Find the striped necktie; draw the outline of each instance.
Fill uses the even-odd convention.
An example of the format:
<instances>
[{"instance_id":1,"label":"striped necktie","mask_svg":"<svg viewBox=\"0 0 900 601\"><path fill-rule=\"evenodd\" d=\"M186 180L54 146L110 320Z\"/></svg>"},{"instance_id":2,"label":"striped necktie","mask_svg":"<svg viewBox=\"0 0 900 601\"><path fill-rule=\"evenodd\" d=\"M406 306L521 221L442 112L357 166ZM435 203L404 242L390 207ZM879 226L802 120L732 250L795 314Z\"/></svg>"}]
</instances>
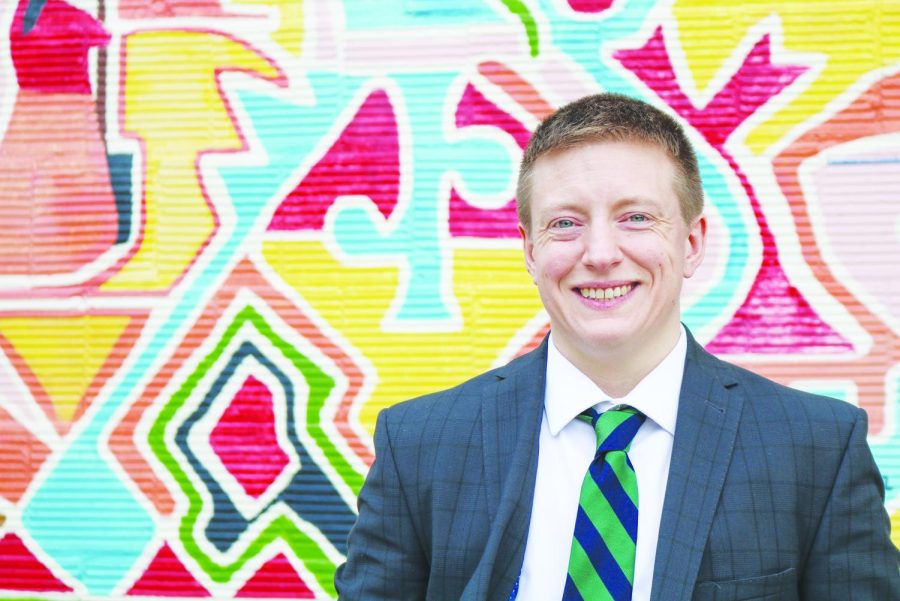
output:
<instances>
[{"instance_id":1,"label":"striped necktie","mask_svg":"<svg viewBox=\"0 0 900 601\"><path fill-rule=\"evenodd\" d=\"M597 439L597 451L582 484L563 601L630 601L632 596L638 521L638 495L636 474L627 454L633 438L646 417L633 408L623 406L601 413L590 408L578 417L593 424Z\"/></svg>"}]
</instances>

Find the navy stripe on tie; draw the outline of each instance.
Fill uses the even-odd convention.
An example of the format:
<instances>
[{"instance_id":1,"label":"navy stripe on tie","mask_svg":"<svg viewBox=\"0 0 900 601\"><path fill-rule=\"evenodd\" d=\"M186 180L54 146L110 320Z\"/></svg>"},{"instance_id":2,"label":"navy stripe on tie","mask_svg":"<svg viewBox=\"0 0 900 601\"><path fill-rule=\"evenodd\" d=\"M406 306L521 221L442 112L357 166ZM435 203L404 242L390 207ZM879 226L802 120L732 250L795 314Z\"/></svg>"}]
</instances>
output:
<instances>
[{"instance_id":1,"label":"navy stripe on tie","mask_svg":"<svg viewBox=\"0 0 900 601\"><path fill-rule=\"evenodd\" d=\"M597 453L613 450L624 450L633 439L643 422L643 416L637 415L632 415L620 424L607 436L598 449Z\"/></svg>"},{"instance_id":2,"label":"navy stripe on tie","mask_svg":"<svg viewBox=\"0 0 900 601\"><path fill-rule=\"evenodd\" d=\"M571 577L567 574L566 582L562 598L562 601L585 601L580 593Z\"/></svg>"},{"instance_id":3,"label":"navy stripe on tie","mask_svg":"<svg viewBox=\"0 0 900 601\"><path fill-rule=\"evenodd\" d=\"M611 594L616 598L627 592L629 596L632 587L616 560L610 552L604 541L583 509L579 507L576 522L574 536L581 545L591 562L600 578L604 583Z\"/></svg>"},{"instance_id":4,"label":"navy stripe on tie","mask_svg":"<svg viewBox=\"0 0 900 601\"><path fill-rule=\"evenodd\" d=\"M625 491L611 466L607 462L590 464L589 471L593 479L633 541L637 541L638 509Z\"/></svg>"}]
</instances>

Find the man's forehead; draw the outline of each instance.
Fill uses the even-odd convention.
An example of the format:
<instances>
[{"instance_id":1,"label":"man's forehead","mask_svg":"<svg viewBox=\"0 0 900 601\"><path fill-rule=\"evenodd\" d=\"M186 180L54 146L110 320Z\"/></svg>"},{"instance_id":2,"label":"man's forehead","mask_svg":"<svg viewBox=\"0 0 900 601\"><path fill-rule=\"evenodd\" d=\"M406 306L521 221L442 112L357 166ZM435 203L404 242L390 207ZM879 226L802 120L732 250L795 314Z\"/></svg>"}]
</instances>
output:
<instances>
[{"instance_id":1,"label":"man's forehead","mask_svg":"<svg viewBox=\"0 0 900 601\"><path fill-rule=\"evenodd\" d=\"M600 141L554 150L539 157L533 166L529 183L532 191L539 190L552 191L563 183L578 185L581 173L586 177L595 173L603 176L603 180L625 186L632 186L636 192L651 180L658 181L674 182L678 172L675 163L664 150L654 145L630 141ZM629 168L633 169L638 164L644 177L623 180L620 175Z\"/></svg>"},{"instance_id":2,"label":"man's forehead","mask_svg":"<svg viewBox=\"0 0 900 601\"><path fill-rule=\"evenodd\" d=\"M565 160L569 157L578 155L580 150L593 147L618 147L624 149L633 148L658 153L661 158L667 159L669 163L674 164L674 160L666 147L653 141L635 137L621 136L607 136L605 137L595 137L575 140L567 143L561 144L544 152L534 160L534 165L561 160Z\"/></svg>"}]
</instances>

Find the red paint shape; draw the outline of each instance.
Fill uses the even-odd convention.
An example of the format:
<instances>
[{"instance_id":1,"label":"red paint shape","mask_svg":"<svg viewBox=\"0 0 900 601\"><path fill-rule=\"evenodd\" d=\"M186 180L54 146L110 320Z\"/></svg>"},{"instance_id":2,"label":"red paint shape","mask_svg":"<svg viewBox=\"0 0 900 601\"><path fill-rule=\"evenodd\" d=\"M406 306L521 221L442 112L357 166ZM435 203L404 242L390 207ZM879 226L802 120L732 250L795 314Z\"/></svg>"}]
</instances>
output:
<instances>
[{"instance_id":1,"label":"red paint shape","mask_svg":"<svg viewBox=\"0 0 900 601\"><path fill-rule=\"evenodd\" d=\"M455 237L465 236L485 238L518 238L518 220L514 198L498 209L484 209L470 205L460 196L456 189L452 189L449 201L449 226L451 235ZM473 86L468 84L457 107L456 116L456 124L457 128L475 125L486 125L496 127L511 135L522 149L526 146L531 133L520 121L498 107Z\"/></svg>"},{"instance_id":2,"label":"red paint shape","mask_svg":"<svg viewBox=\"0 0 900 601\"><path fill-rule=\"evenodd\" d=\"M571 8L577 12L586 13L599 13L608 9L612 4L613 0L568 0L568 3Z\"/></svg>"},{"instance_id":3,"label":"red paint shape","mask_svg":"<svg viewBox=\"0 0 900 601\"><path fill-rule=\"evenodd\" d=\"M659 27L643 47L637 49L617 51L614 56L627 68L632 71L702 135L726 160L738 178L750 202L759 227L762 249L762 264L748 296L732 319L707 347L715 352L764 354L798 352L843 352L852 350L852 345L821 319L798 290L791 285L781 265L776 241L752 186L735 159L725 148L725 142L744 121L772 98L779 94L807 69L802 66L772 64L769 35L763 36L752 48L737 71L704 108L697 108L684 93L676 76L664 41L663 30Z\"/></svg>"},{"instance_id":4,"label":"red paint shape","mask_svg":"<svg viewBox=\"0 0 900 601\"><path fill-rule=\"evenodd\" d=\"M93 47L106 45L110 39L110 35L99 21L88 13L59 0L48 0L38 15L35 26L26 34L24 30L24 16L30 0L20 0L10 30L11 53L20 89L52 93L91 94L88 52Z\"/></svg>"},{"instance_id":5,"label":"red paint shape","mask_svg":"<svg viewBox=\"0 0 900 601\"><path fill-rule=\"evenodd\" d=\"M387 94L382 90L376 90L368 96L351 121L328 151L278 207L268 228L271 231L321 230L328 210L338 197L344 195L367 195L386 219L391 215L398 199L400 174L398 130L394 111Z\"/></svg>"},{"instance_id":6,"label":"red paint shape","mask_svg":"<svg viewBox=\"0 0 900 601\"><path fill-rule=\"evenodd\" d=\"M21 591L44 592L67 592L73 590L52 574L50 570L34 556L32 552L27 548L19 536L9 533L0 540L0 589Z\"/></svg>"},{"instance_id":7,"label":"red paint shape","mask_svg":"<svg viewBox=\"0 0 900 601\"><path fill-rule=\"evenodd\" d=\"M189 597L210 597L209 593L193 576L186 568L167 543L164 543L142 576L129 590L128 595L139 596Z\"/></svg>"},{"instance_id":8,"label":"red paint shape","mask_svg":"<svg viewBox=\"0 0 900 601\"><path fill-rule=\"evenodd\" d=\"M247 493L255 498L261 496L289 463L289 458L278 444L272 394L265 384L249 375L211 433L210 442L213 449L228 470L238 481Z\"/></svg>"},{"instance_id":9,"label":"red paint shape","mask_svg":"<svg viewBox=\"0 0 900 601\"><path fill-rule=\"evenodd\" d=\"M789 354L798 352L809 353L841 353L853 351L852 345L824 323L797 289L791 285L780 266L776 265L764 265L760 270L747 298L732 319L706 346L709 352L727 354Z\"/></svg>"},{"instance_id":10,"label":"red paint shape","mask_svg":"<svg viewBox=\"0 0 900 601\"><path fill-rule=\"evenodd\" d=\"M804 66L774 65L771 61L770 38L765 34L752 48L737 71L722 89L702 108L697 108L684 93L678 81L665 44L662 28L658 27L652 36L643 47L631 50L619 50L613 54L624 66L633 72L662 98L670 106L708 140L711 145L719 149L740 124L767 102L782 91L808 69Z\"/></svg>"},{"instance_id":11,"label":"red paint shape","mask_svg":"<svg viewBox=\"0 0 900 601\"><path fill-rule=\"evenodd\" d=\"M289 561L282 553L270 560L257 571L237 593L235 597L248 598L287 598L314 599L315 595L297 573Z\"/></svg>"},{"instance_id":12,"label":"red paint shape","mask_svg":"<svg viewBox=\"0 0 900 601\"><path fill-rule=\"evenodd\" d=\"M0 406L0 495L13 503L17 503L31 482L34 476L49 454L50 449L18 422Z\"/></svg>"}]
</instances>

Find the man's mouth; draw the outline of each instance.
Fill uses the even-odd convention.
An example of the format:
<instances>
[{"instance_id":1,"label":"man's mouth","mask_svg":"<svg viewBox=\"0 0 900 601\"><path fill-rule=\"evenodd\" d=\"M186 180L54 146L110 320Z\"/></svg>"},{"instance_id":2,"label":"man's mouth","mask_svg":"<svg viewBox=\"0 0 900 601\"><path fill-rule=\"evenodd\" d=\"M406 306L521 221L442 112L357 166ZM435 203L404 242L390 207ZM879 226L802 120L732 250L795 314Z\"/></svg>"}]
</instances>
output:
<instances>
[{"instance_id":1,"label":"man's mouth","mask_svg":"<svg viewBox=\"0 0 900 601\"><path fill-rule=\"evenodd\" d=\"M586 298L601 300L610 300L618 298L627 294L634 288L634 284L623 285L603 288L602 287L594 288L580 288L578 289L582 296Z\"/></svg>"}]
</instances>

